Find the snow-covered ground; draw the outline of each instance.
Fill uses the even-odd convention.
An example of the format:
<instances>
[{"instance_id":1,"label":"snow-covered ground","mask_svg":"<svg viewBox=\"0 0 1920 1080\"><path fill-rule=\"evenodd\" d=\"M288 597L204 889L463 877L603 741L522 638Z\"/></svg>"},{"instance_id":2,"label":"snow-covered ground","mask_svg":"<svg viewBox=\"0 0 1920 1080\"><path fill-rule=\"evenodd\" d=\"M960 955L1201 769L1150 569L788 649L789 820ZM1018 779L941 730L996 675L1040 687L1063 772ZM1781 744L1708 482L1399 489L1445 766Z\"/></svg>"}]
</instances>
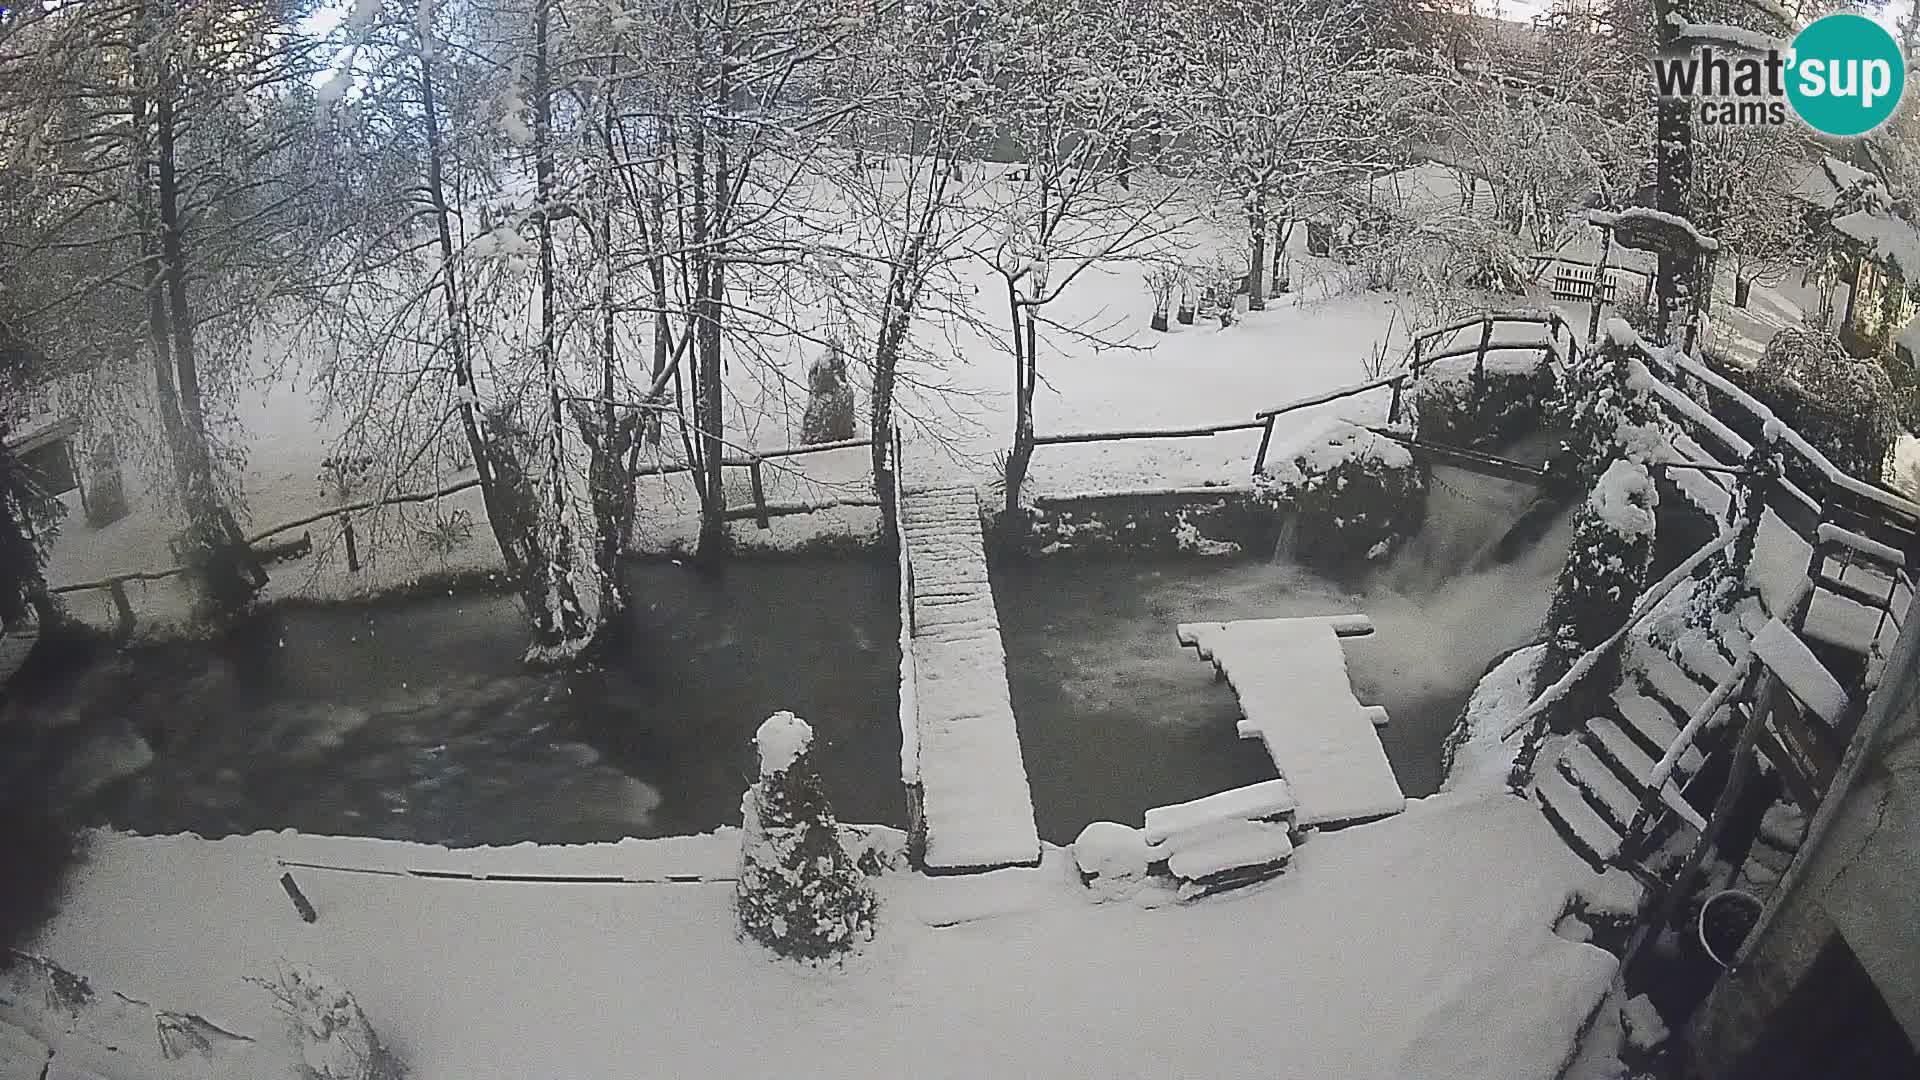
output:
<instances>
[{"instance_id":1,"label":"snow-covered ground","mask_svg":"<svg viewBox=\"0 0 1920 1080\"><path fill-rule=\"evenodd\" d=\"M416 1080L562 1077L968 1077L1453 1078L1535 1080L1552 1074L1616 968L1613 956L1553 932L1571 892L1600 885L1528 802L1496 793L1418 799L1400 817L1311 839L1277 881L1189 906L1094 903L1058 848L1040 869L966 880L883 874L879 939L843 970L800 970L733 938L730 883L542 884L445 880L296 869L319 920L303 924L278 883L278 858L377 868L489 867L494 873L712 873L732 864L738 834L607 846L457 852L390 843L263 834L220 841L100 835L64 909L36 947L51 960L89 979L100 1001L122 993L149 1009L196 1013L228 1031L254 1038L212 1076L284 1077L291 1056L268 994L248 977L271 977L279 959L306 960L350 990ZM0 1009L108 1080L197 1075L143 1043L111 1053L58 1037L70 1022L37 1001L13 999Z\"/></svg>"}]
</instances>

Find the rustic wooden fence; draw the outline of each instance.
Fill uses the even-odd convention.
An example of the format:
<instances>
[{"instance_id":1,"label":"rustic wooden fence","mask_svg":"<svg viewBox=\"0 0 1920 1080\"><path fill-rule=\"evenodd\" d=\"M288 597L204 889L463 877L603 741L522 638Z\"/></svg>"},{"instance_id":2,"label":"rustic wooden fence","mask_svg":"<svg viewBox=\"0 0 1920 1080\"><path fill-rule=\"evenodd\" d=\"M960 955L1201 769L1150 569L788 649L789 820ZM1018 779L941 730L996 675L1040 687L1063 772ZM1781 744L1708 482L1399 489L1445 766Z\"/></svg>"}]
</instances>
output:
<instances>
[{"instance_id":1,"label":"rustic wooden fence","mask_svg":"<svg viewBox=\"0 0 1920 1080\"><path fill-rule=\"evenodd\" d=\"M1487 356L1492 352L1538 350L1541 363L1551 363L1557 375L1579 360L1579 343L1571 328L1559 314L1549 309L1511 312L1488 312L1415 334L1396 369L1361 382L1341 386L1256 413L1252 420L1183 428L1137 429L1046 434L1035 436L1035 446L1126 441L1130 440L1203 438L1243 431L1261 430L1261 438L1251 463L1251 474L1257 476L1264 468L1280 416L1389 388L1393 394L1388 411L1388 424L1398 423L1402 412L1404 390L1437 362L1468 356L1475 358L1475 379L1484 379ZM1461 462L1469 467L1513 465L1490 455L1460 453L1475 460ZM1512 327L1539 327L1546 331L1522 338L1496 335ZM1481 332L1471 344L1455 344L1453 338L1474 327ZM1420 447L1434 452L1453 452L1457 449L1424 444ZM1523 469L1522 479L1538 479L1538 470Z\"/></svg>"},{"instance_id":2,"label":"rustic wooden fence","mask_svg":"<svg viewBox=\"0 0 1920 1080\"><path fill-rule=\"evenodd\" d=\"M723 468L748 470L753 504L726 510L727 520L754 519L759 528L769 529L773 517L810 513L841 507L878 507L881 501L875 496L848 496L822 500L780 503L768 502L762 469L767 461L872 445L870 439L854 439L761 451L746 451L722 461ZM355 526L354 517L383 507L435 501L480 486L478 477L469 477L432 490L361 500L322 510L255 532L246 538L249 546L258 550L276 537L331 520L345 552L347 571L357 574L364 564L363 539ZM103 590L110 597L115 613L114 636L121 641L131 635L136 616L127 589L128 583L159 581L185 574L187 567L179 564L170 567L129 572L55 586L47 591L56 596ZM692 471L686 463L651 465L636 471L635 478L670 475ZM311 538L277 546L284 552L303 554L311 550Z\"/></svg>"}]
</instances>

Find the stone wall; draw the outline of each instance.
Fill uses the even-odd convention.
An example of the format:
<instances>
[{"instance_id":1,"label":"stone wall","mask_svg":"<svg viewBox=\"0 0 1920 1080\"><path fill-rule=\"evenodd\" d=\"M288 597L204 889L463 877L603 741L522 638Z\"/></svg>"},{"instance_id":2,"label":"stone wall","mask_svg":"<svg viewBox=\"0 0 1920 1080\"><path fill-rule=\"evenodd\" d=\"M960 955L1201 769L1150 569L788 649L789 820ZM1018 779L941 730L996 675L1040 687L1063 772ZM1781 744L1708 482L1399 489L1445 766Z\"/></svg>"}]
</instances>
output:
<instances>
[{"instance_id":1,"label":"stone wall","mask_svg":"<svg viewBox=\"0 0 1920 1080\"><path fill-rule=\"evenodd\" d=\"M991 536L994 554L1027 556L1079 555L1136 555L1271 556L1280 531L1280 516L1273 503L1249 487L1196 488L1039 498L1013 516L1002 513Z\"/></svg>"}]
</instances>

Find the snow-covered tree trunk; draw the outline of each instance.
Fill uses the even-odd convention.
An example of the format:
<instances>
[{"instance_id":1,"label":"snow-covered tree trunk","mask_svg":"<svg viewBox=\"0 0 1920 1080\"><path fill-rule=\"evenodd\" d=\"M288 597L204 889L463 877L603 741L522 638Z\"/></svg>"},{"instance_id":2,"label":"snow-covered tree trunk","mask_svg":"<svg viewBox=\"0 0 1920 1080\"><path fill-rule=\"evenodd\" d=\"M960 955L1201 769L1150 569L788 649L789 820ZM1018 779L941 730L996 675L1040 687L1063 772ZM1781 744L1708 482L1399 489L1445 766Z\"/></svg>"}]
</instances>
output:
<instances>
[{"instance_id":1,"label":"snow-covered tree trunk","mask_svg":"<svg viewBox=\"0 0 1920 1080\"><path fill-rule=\"evenodd\" d=\"M812 729L790 712L779 712L763 723L756 734L759 777L743 797L742 859L735 895L735 910L740 934L794 960L823 961L839 957L873 936L877 906L873 890L840 842L838 823L823 792L812 756Z\"/></svg>"}]
</instances>

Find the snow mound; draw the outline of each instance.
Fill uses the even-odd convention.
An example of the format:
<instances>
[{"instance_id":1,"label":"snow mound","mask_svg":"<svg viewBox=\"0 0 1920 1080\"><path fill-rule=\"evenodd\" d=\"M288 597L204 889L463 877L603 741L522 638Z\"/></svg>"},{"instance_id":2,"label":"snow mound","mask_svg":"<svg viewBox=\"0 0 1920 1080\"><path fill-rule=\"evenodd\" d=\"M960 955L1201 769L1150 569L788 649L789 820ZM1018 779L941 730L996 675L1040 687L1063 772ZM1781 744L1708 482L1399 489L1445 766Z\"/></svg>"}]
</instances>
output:
<instances>
[{"instance_id":1,"label":"snow mound","mask_svg":"<svg viewBox=\"0 0 1920 1080\"><path fill-rule=\"evenodd\" d=\"M1297 484L1312 476L1323 475L1348 462L1363 461L1375 463L1388 469L1402 469L1412 466L1411 453L1398 443L1352 422L1340 420L1322 426L1273 454L1270 472L1273 479L1281 484Z\"/></svg>"},{"instance_id":2,"label":"snow mound","mask_svg":"<svg viewBox=\"0 0 1920 1080\"><path fill-rule=\"evenodd\" d=\"M1474 688L1456 729L1448 738L1445 757L1446 772L1440 790L1447 792L1491 792L1503 790L1523 741L1519 732L1503 740L1502 733L1513 719L1525 712L1533 697L1536 670L1546 646L1532 645L1514 651L1488 671Z\"/></svg>"},{"instance_id":3,"label":"snow mound","mask_svg":"<svg viewBox=\"0 0 1920 1080\"><path fill-rule=\"evenodd\" d=\"M1121 880L1141 878L1145 875L1151 857L1146 839L1142 831L1119 823L1099 821L1087 825L1073 844L1074 859L1083 876L1105 880Z\"/></svg>"},{"instance_id":4,"label":"snow mound","mask_svg":"<svg viewBox=\"0 0 1920 1080\"><path fill-rule=\"evenodd\" d=\"M810 748L812 737L810 726L790 711L781 711L770 716L756 732L755 741L759 752L760 776L767 777L781 773L790 767L796 758Z\"/></svg>"},{"instance_id":5,"label":"snow mound","mask_svg":"<svg viewBox=\"0 0 1920 1080\"><path fill-rule=\"evenodd\" d=\"M1602 523L1624 538L1651 537L1655 528L1655 516L1652 508L1657 504L1657 492L1644 466L1636 462L1621 459L1613 462L1602 475L1589 500L1589 505Z\"/></svg>"},{"instance_id":6,"label":"snow mound","mask_svg":"<svg viewBox=\"0 0 1920 1080\"><path fill-rule=\"evenodd\" d=\"M1640 994L1629 999L1621 1008L1621 1017L1629 1045L1641 1051L1651 1050L1666 1041L1670 1032L1646 994Z\"/></svg>"}]
</instances>

